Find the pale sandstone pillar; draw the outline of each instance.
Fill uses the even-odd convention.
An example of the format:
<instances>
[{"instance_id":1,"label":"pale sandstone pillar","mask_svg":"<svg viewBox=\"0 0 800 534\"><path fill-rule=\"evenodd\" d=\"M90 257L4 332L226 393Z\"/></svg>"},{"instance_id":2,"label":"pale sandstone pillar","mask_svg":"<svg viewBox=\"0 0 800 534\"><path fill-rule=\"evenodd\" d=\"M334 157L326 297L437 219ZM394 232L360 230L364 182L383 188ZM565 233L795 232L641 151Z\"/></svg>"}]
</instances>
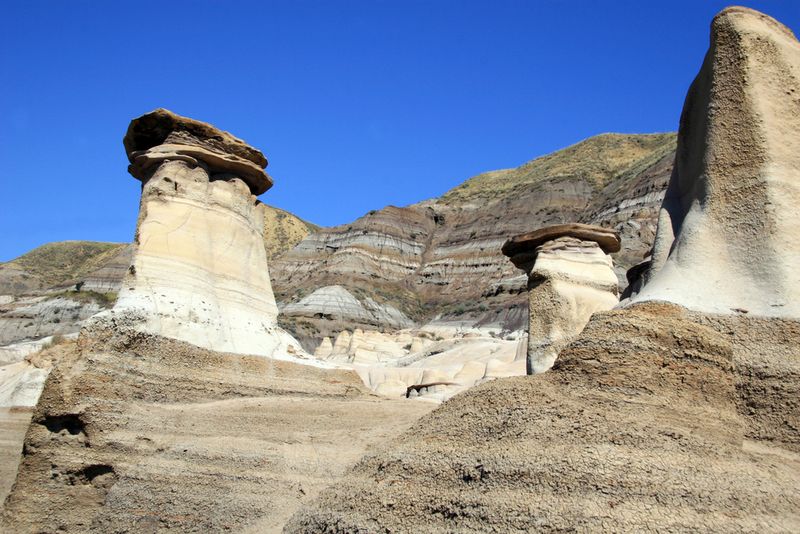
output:
<instances>
[{"instance_id":1,"label":"pale sandstone pillar","mask_svg":"<svg viewBox=\"0 0 800 534\"><path fill-rule=\"evenodd\" d=\"M736 6L720 13L712 24L711 42L703 65L688 91L681 117L674 169L660 211L651 264L642 274L643 287L630 301L668 301L704 313L743 314L800 319L800 239L800 97L800 44L790 29L764 14Z\"/></svg>"},{"instance_id":2,"label":"pale sandstone pillar","mask_svg":"<svg viewBox=\"0 0 800 534\"><path fill-rule=\"evenodd\" d=\"M563 224L545 228L512 238L503 245L502 251L519 268L525 270L528 275L529 309L529 328L526 373L531 374L543 372L551 368L560 350L580 333L593 313L613 308L618 302L618 286L610 253L620 250L619 236L612 230L585 224Z\"/></svg>"},{"instance_id":3,"label":"pale sandstone pillar","mask_svg":"<svg viewBox=\"0 0 800 534\"><path fill-rule=\"evenodd\" d=\"M213 350L269 356L299 348L299 344L276 325L277 309L270 281L263 238L265 207L255 198L273 184L264 169L268 163L262 153L229 134L210 125L160 109L133 120L123 141L130 161L129 172L142 182L142 195L135 239L133 261L113 313L133 321L143 331L181 340Z\"/></svg>"}]
</instances>

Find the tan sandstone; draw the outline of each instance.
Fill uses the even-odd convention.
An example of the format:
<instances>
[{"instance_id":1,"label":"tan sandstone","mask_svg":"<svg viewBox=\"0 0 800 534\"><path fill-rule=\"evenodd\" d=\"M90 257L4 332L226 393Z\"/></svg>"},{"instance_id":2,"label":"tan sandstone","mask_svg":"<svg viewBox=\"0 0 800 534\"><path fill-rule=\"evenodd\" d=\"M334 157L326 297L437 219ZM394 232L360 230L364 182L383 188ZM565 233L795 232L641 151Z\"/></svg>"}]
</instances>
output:
<instances>
[{"instance_id":1,"label":"tan sandstone","mask_svg":"<svg viewBox=\"0 0 800 534\"><path fill-rule=\"evenodd\" d=\"M800 193L800 44L789 29L767 16L745 8L730 8L715 18L710 47L702 67L689 90L682 113L675 167L660 213L651 266L644 276L645 286L632 301L665 300L697 310L716 313L748 313L776 317L800 317L800 229L797 216Z\"/></svg>"},{"instance_id":2,"label":"tan sandstone","mask_svg":"<svg viewBox=\"0 0 800 534\"><path fill-rule=\"evenodd\" d=\"M528 374L544 372L552 367L560 350L579 334L593 313L613 308L618 302L617 278L613 269L613 261L608 254L620 250L619 236L612 230L590 225L573 223L547 227L509 239L501 249L519 269L523 269L528 275L529 313L528 351L526 368Z\"/></svg>"},{"instance_id":3,"label":"tan sandstone","mask_svg":"<svg viewBox=\"0 0 800 534\"><path fill-rule=\"evenodd\" d=\"M132 121L124 140L131 164L130 173L142 181L142 197L134 245L133 260L112 313L138 321L141 330L219 351L287 358L303 352L299 343L276 325L278 309L273 295L262 234L266 209L254 196L268 189L271 181L263 171L267 161L260 152L236 138L209 125L159 109Z\"/></svg>"}]
</instances>

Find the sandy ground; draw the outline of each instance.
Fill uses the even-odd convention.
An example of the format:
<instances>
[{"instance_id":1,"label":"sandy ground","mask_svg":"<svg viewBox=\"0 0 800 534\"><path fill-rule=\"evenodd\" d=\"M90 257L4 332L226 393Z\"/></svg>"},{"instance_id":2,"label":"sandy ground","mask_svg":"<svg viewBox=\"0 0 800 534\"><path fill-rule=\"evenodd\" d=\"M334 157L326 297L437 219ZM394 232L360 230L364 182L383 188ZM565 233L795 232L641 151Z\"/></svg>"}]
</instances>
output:
<instances>
[{"instance_id":1,"label":"sandy ground","mask_svg":"<svg viewBox=\"0 0 800 534\"><path fill-rule=\"evenodd\" d=\"M4 505L2 531L21 532L37 531L94 532L219 531L278 532L299 506L333 483L374 445L405 431L417 419L436 406L418 401L385 399L369 392L354 372L321 369L263 358L214 353L180 342L135 333L103 330L83 333L76 350L58 364L49 377L33 418L15 489Z\"/></svg>"},{"instance_id":2,"label":"sandy ground","mask_svg":"<svg viewBox=\"0 0 800 534\"><path fill-rule=\"evenodd\" d=\"M23 440L29 424L33 410L32 408L0 408L0 502L4 501L9 492L14 481L19 463Z\"/></svg>"}]
</instances>

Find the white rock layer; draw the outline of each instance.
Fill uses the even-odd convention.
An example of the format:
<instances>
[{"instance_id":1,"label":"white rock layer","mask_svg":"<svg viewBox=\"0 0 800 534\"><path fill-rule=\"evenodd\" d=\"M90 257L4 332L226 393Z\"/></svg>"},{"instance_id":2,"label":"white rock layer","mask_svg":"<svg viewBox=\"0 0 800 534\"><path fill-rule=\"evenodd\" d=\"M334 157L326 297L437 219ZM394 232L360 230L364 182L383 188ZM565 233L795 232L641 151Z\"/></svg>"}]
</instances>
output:
<instances>
[{"instance_id":1,"label":"white rock layer","mask_svg":"<svg viewBox=\"0 0 800 534\"><path fill-rule=\"evenodd\" d=\"M207 172L200 166L193 168L184 161L164 162L143 187L133 264L120 292L114 313L132 312L144 318L143 330L220 351L271 356L278 352L286 352L290 344L299 350L300 345L276 325L277 309L270 282L265 249L262 239L264 206L256 201L246 184L238 179L210 181Z\"/></svg>"},{"instance_id":2,"label":"white rock layer","mask_svg":"<svg viewBox=\"0 0 800 534\"><path fill-rule=\"evenodd\" d=\"M111 314L136 325L140 330L184 341L216 351L279 357L302 353L299 343L276 325L278 311L271 285L263 236L266 208L254 196L271 186L271 179L263 170L267 162L261 153L238 139L207 124L178 116L166 110L157 110L132 121L124 141L131 165L128 171L143 182L140 210L133 252L133 261Z\"/></svg>"},{"instance_id":3,"label":"white rock layer","mask_svg":"<svg viewBox=\"0 0 800 534\"><path fill-rule=\"evenodd\" d=\"M407 328L413 325L413 321L399 310L389 304L380 304L367 297L361 302L344 287L336 285L322 287L297 302L284 305L281 310L284 315L291 316L304 316L313 317L318 316L341 321L349 321L379 325L385 325L395 328Z\"/></svg>"}]
</instances>

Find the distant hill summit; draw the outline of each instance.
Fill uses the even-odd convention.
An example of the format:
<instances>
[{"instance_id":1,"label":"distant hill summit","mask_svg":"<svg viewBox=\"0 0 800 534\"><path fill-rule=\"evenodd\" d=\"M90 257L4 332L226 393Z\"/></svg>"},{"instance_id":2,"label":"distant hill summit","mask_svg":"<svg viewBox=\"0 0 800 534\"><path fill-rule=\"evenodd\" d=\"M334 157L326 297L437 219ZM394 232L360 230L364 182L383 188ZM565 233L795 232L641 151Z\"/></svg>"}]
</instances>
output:
<instances>
[{"instance_id":1,"label":"distant hill summit","mask_svg":"<svg viewBox=\"0 0 800 534\"><path fill-rule=\"evenodd\" d=\"M311 233L318 231L321 227L304 220L285 210L267 205L267 211L265 219L264 240L268 259L272 259L284 253L292 248Z\"/></svg>"},{"instance_id":2,"label":"distant hill summit","mask_svg":"<svg viewBox=\"0 0 800 534\"><path fill-rule=\"evenodd\" d=\"M17 294L29 290L41 289L61 285L75 278L80 278L98 269L128 244L86 241L65 241L50 243L40 246L13 260L0 264L0 292L7 294Z\"/></svg>"},{"instance_id":3,"label":"distant hill summit","mask_svg":"<svg viewBox=\"0 0 800 534\"><path fill-rule=\"evenodd\" d=\"M442 203L466 202L504 197L519 188L556 177L569 177L587 179L599 189L613 180L631 172L639 172L652 165L659 159L675 149L676 133L670 132L659 134L630 134L608 133L593 136L568 147L532 160L516 168L491 171L474 176L444 194L441 198Z\"/></svg>"}]
</instances>

